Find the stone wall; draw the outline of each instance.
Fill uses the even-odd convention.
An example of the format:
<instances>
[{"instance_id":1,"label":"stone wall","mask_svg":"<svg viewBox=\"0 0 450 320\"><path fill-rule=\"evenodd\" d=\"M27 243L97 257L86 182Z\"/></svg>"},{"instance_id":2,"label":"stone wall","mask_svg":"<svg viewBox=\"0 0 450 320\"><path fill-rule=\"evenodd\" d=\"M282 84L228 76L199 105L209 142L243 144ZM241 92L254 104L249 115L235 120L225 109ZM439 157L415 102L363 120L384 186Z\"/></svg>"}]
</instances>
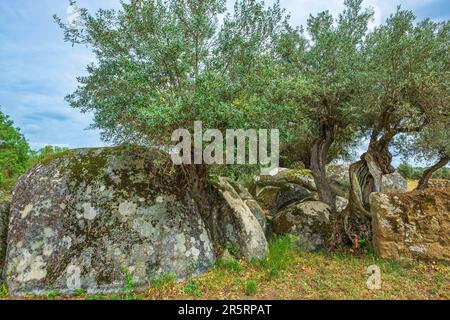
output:
<instances>
[{"instance_id":1,"label":"stone wall","mask_svg":"<svg viewBox=\"0 0 450 320\"><path fill-rule=\"evenodd\" d=\"M450 260L450 188L434 188L421 191L415 191L407 193L375 193L370 196L371 211L373 218L373 241L376 252L383 258L402 260L420 259L425 260Z\"/></svg>"}]
</instances>

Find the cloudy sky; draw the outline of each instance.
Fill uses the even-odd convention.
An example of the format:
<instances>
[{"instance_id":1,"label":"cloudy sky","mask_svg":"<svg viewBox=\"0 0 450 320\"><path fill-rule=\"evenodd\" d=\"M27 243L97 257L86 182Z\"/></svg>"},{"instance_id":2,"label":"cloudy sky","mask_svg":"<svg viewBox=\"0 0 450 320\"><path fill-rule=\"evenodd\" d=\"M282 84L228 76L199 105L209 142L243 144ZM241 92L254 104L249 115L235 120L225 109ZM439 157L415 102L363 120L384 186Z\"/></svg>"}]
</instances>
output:
<instances>
[{"instance_id":1,"label":"cloudy sky","mask_svg":"<svg viewBox=\"0 0 450 320\"><path fill-rule=\"evenodd\" d=\"M86 129L91 122L91 117L70 108L64 100L65 95L72 92L76 86L76 77L85 73L85 66L93 60L90 52L84 47L74 47L64 42L62 33L53 21L52 15L57 14L60 18L68 19L68 0L0 0L0 105L3 112L9 115L22 130L33 148L39 148L46 145L57 145L71 147L87 147L103 145L98 132ZM365 4L373 6L377 15L374 24L380 24L400 3L403 8L412 9L420 20L428 16L435 20L446 20L450 18L450 6L447 0L365 0ZM281 4L291 13L293 24L304 25L309 13L316 13L327 9L335 13L342 9L343 0L281 0ZM120 8L119 0L78 0L79 5L93 11L99 8ZM266 0L270 4L272 0Z\"/></svg>"}]
</instances>

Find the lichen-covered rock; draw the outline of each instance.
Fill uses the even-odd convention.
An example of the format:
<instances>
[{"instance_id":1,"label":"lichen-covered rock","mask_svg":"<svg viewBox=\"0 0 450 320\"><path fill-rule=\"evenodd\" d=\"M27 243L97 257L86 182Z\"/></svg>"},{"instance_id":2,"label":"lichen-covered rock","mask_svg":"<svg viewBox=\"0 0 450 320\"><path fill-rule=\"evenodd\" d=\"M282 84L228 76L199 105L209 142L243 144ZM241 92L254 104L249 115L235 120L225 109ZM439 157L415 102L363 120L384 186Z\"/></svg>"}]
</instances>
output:
<instances>
[{"instance_id":1,"label":"lichen-covered rock","mask_svg":"<svg viewBox=\"0 0 450 320\"><path fill-rule=\"evenodd\" d=\"M271 209L272 216L274 216L280 211L290 205L294 203L298 203L307 201L318 200L318 196L316 192L313 192L302 186L296 184L288 183L281 187L277 195L275 201Z\"/></svg>"},{"instance_id":2,"label":"lichen-covered rock","mask_svg":"<svg viewBox=\"0 0 450 320\"><path fill-rule=\"evenodd\" d=\"M348 199L338 196L336 198L336 211L339 213L343 211L347 206L349 202Z\"/></svg>"},{"instance_id":3,"label":"lichen-covered rock","mask_svg":"<svg viewBox=\"0 0 450 320\"><path fill-rule=\"evenodd\" d=\"M55 290L69 292L81 288L92 292L116 290L124 286L126 276L130 274L139 287L146 287L150 279L170 272L181 278L205 271L215 260L213 246L202 218L181 182L181 173L172 164L169 157L160 151L136 147L119 147L117 148L87 149L70 151L53 159L47 159L24 175L17 184L12 202L8 239L8 247L5 273L10 293L16 295L32 292L43 293Z\"/></svg>"},{"instance_id":4,"label":"lichen-covered rock","mask_svg":"<svg viewBox=\"0 0 450 320\"><path fill-rule=\"evenodd\" d=\"M298 170L289 169L283 168L277 168L269 175L262 175L255 178L251 184L249 188L250 193L255 197L262 189L268 186L277 187L283 187L287 184L294 184L302 186L307 189L311 191L317 191L312 173L311 171L306 169Z\"/></svg>"},{"instance_id":5,"label":"lichen-covered rock","mask_svg":"<svg viewBox=\"0 0 450 320\"><path fill-rule=\"evenodd\" d=\"M259 204L249 192L246 188L230 180L225 178L221 178L223 183L224 180L231 185L234 189L239 195L239 196L249 208L252 213L256 218L261 226L264 232L266 232L267 226L267 213Z\"/></svg>"},{"instance_id":6,"label":"lichen-covered rock","mask_svg":"<svg viewBox=\"0 0 450 320\"><path fill-rule=\"evenodd\" d=\"M327 175L330 181L331 186L336 193L342 197L348 197L350 187L349 168L349 164L329 164L326 168Z\"/></svg>"},{"instance_id":7,"label":"lichen-covered rock","mask_svg":"<svg viewBox=\"0 0 450 320\"><path fill-rule=\"evenodd\" d=\"M269 211L272 216L274 216L282 209L293 203L313 200L317 200L318 196L314 180L311 171L305 169L297 170L281 168L278 168L273 175L263 175L258 177L254 180L249 188L250 192L264 209Z\"/></svg>"},{"instance_id":8,"label":"lichen-covered rock","mask_svg":"<svg viewBox=\"0 0 450 320\"><path fill-rule=\"evenodd\" d=\"M275 202L276 202L277 196L281 188L282 187L270 186L265 186L257 191L255 195L255 198L258 202L262 208L270 212L272 209Z\"/></svg>"},{"instance_id":9,"label":"lichen-covered rock","mask_svg":"<svg viewBox=\"0 0 450 320\"><path fill-rule=\"evenodd\" d=\"M291 234L299 237L303 248L309 251L316 251L324 248L331 232L330 217L331 211L328 205L322 202L316 201L309 201L301 203L296 203L291 205L279 212L273 220L272 225L273 232L276 234Z\"/></svg>"},{"instance_id":10,"label":"lichen-covered rock","mask_svg":"<svg viewBox=\"0 0 450 320\"><path fill-rule=\"evenodd\" d=\"M327 175L331 180L335 181L344 187L350 188L349 171L349 165L347 164L331 164L326 166L326 169Z\"/></svg>"},{"instance_id":11,"label":"lichen-covered rock","mask_svg":"<svg viewBox=\"0 0 450 320\"><path fill-rule=\"evenodd\" d=\"M373 219L373 242L376 251L381 257L400 260L422 259L427 260L445 260L450 261L450 188L438 188L404 193L373 193L370 198L371 212Z\"/></svg>"},{"instance_id":12,"label":"lichen-covered rock","mask_svg":"<svg viewBox=\"0 0 450 320\"><path fill-rule=\"evenodd\" d=\"M5 260L7 241L7 236L9 216L10 206L10 202L8 201L0 201L0 284L2 283L3 279L3 269Z\"/></svg>"},{"instance_id":13,"label":"lichen-covered rock","mask_svg":"<svg viewBox=\"0 0 450 320\"><path fill-rule=\"evenodd\" d=\"M223 247L231 246L238 249L238 255L248 260L254 259L263 259L267 254L268 250L268 246L263 227L258 220L252 209L263 212L261 208L251 201L250 207L235 188L232 183L225 178L220 177L216 187L218 191L218 200L216 205L211 209L211 213L207 221L211 236L215 244L219 243Z\"/></svg>"},{"instance_id":14,"label":"lichen-covered rock","mask_svg":"<svg viewBox=\"0 0 450 320\"><path fill-rule=\"evenodd\" d=\"M406 192L407 190L407 183L406 179L403 178L400 173L396 172L395 172L391 174L382 175L381 180L381 189L380 191L384 193L393 192Z\"/></svg>"}]
</instances>

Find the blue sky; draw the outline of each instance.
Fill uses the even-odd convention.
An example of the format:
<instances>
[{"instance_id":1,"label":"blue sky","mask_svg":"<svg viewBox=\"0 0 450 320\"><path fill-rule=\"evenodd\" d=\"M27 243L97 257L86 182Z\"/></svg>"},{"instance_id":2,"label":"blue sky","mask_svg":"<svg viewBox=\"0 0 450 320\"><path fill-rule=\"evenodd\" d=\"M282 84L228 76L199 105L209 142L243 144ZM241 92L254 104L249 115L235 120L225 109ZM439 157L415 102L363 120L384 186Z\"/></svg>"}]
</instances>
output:
<instances>
[{"instance_id":1,"label":"blue sky","mask_svg":"<svg viewBox=\"0 0 450 320\"><path fill-rule=\"evenodd\" d=\"M46 145L59 145L73 148L99 146L103 145L98 132L86 129L92 121L92 117L70 108L64 100L65 96L76 88L76 77L84 74L86 65L93 60L88 48L75 47L63 42L62 32L53 21L52 15L56 14L63 19L67 19L68 0L0 0L0 103L3 112L9 115L22 130L33 148L39 148ZM420 19L427 17L437 20L445 20L450 18L450 6L447 0L411 0L407 1L377 0L366 0L365 3L374 7L376 14L375 24L379 24L400 4L405 8L412 9ZM343 7L343 0L281 0L281 5L291 12L293 24L304 24L309 14L328 9L333 12L338 12ZM79 0L78 4L92 12L99 8L117 8L121 6L118 0Z\"/></svg>"}]
</instances>

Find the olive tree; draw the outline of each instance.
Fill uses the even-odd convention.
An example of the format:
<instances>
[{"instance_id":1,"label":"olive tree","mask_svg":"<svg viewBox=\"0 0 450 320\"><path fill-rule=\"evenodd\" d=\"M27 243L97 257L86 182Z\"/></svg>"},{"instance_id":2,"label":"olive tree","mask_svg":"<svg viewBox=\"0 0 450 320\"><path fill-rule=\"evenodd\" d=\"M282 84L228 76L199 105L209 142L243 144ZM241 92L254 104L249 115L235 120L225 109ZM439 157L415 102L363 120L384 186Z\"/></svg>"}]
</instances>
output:
<instances>
[{"instance_id":1,"label":"olive tree","mask_svg":"<svg viewBox=\"0 0 450 320\"><path fill-rule=\"evenodd\" d=\"M431 163L433 164L424 170L418 184L417 189L422 190L427 188L429 180L438 170L446 166L450 161L450 117L441 117L418 133L412 135L399 137L395 144L405 159L410 159L412 158L419 162Z\"/></svg>"},{"instance_id":2,"label":"olive tree","mask_svg":"<svg viewBox=\"0 0 450 320\"><path fill-rule=\"evenodd\" d=\"M277 78L281 67L274 62L276 40L285 28L287 16L277 3L271 7L265 7L263 3L255 0L237 0L233 10L227 12L225 0L133 0L128 3L122 3L122 10L100 10L93 16L85 9L81 9L80 27L76 28L65 24L60 18L54 17L64 32L65 40L73 44L85 45L91 48L97 60L87 68L88 75L78 78L79 86L67 99L71 106L85 112L92 112L94 116L93 127L101 130L103 139L117 143L133 143L162 146L171 145L171 133L178 128L192 129L195 121L202 121L205 128L226 129L244 129L281 128L281 138L289 136L289 122L296 115L288 93L296 90L300 94L307 88L303 79L288 80ZM187 167L188 175L187 182L199 189L203 188L207 179L208 165L192 165Z\"/></svg>"},{"instance_id":3,"label":"olive tree","mask_svg":"<svg viewBox=\"0 0 450 320\"><path fill-rule=\"evenodd\" d=\"M363 102L357 99L358 92L364 89L361 77L365 61L362 50L364 38L368 30L368 24L374 14L371 10L362 8L362 0L346 0L345 5L345 10L335 19L329 11L322 12L315 16L310 16L306 28L293 29L287 27L287 32L281 37L278 46L280 54L281 64L289 66L288 77L306 77L311 83L309 94L301 96L302 103L298 104L297 112L304 115L308 121L303 121L304 125L297 125L298 133L298 144L305 148L304 152L309 158L308 163L313 173L321 200L327 203L334 210L336 205L336 195L329 182L326 175L326 165L335 157L347 151L346 147L352 144L355 140L363 108Z\"/></svg>"},{"instance_id":4,"label":"olive tree","mask_svg":"<svg viewBox=\"0 0 450 320\"><path fill-rule=\"evenodd\" d=\"M449 84L448 80L450 57L449 45L449 22L434 22L429 19L416 23L414 13L399 9L390 16L384 24L368 34L363 51L366 61L361 80L365 87L358 99L363 103L363 115L362 119L363 129L368 137L369 143L367 151L361 156L361 160L351 165L350 170L351 189L349 206L340 219L339 228L335 228L334 243L353 242L354 246L361 242L368 242L371 238L371 216L369 212L369 194L381 190L382 176L394 172L391 162L392 156L389 149L395 138L402 134L420 133L437 119L449 117Z\"/></svg>"}]
</instances>

